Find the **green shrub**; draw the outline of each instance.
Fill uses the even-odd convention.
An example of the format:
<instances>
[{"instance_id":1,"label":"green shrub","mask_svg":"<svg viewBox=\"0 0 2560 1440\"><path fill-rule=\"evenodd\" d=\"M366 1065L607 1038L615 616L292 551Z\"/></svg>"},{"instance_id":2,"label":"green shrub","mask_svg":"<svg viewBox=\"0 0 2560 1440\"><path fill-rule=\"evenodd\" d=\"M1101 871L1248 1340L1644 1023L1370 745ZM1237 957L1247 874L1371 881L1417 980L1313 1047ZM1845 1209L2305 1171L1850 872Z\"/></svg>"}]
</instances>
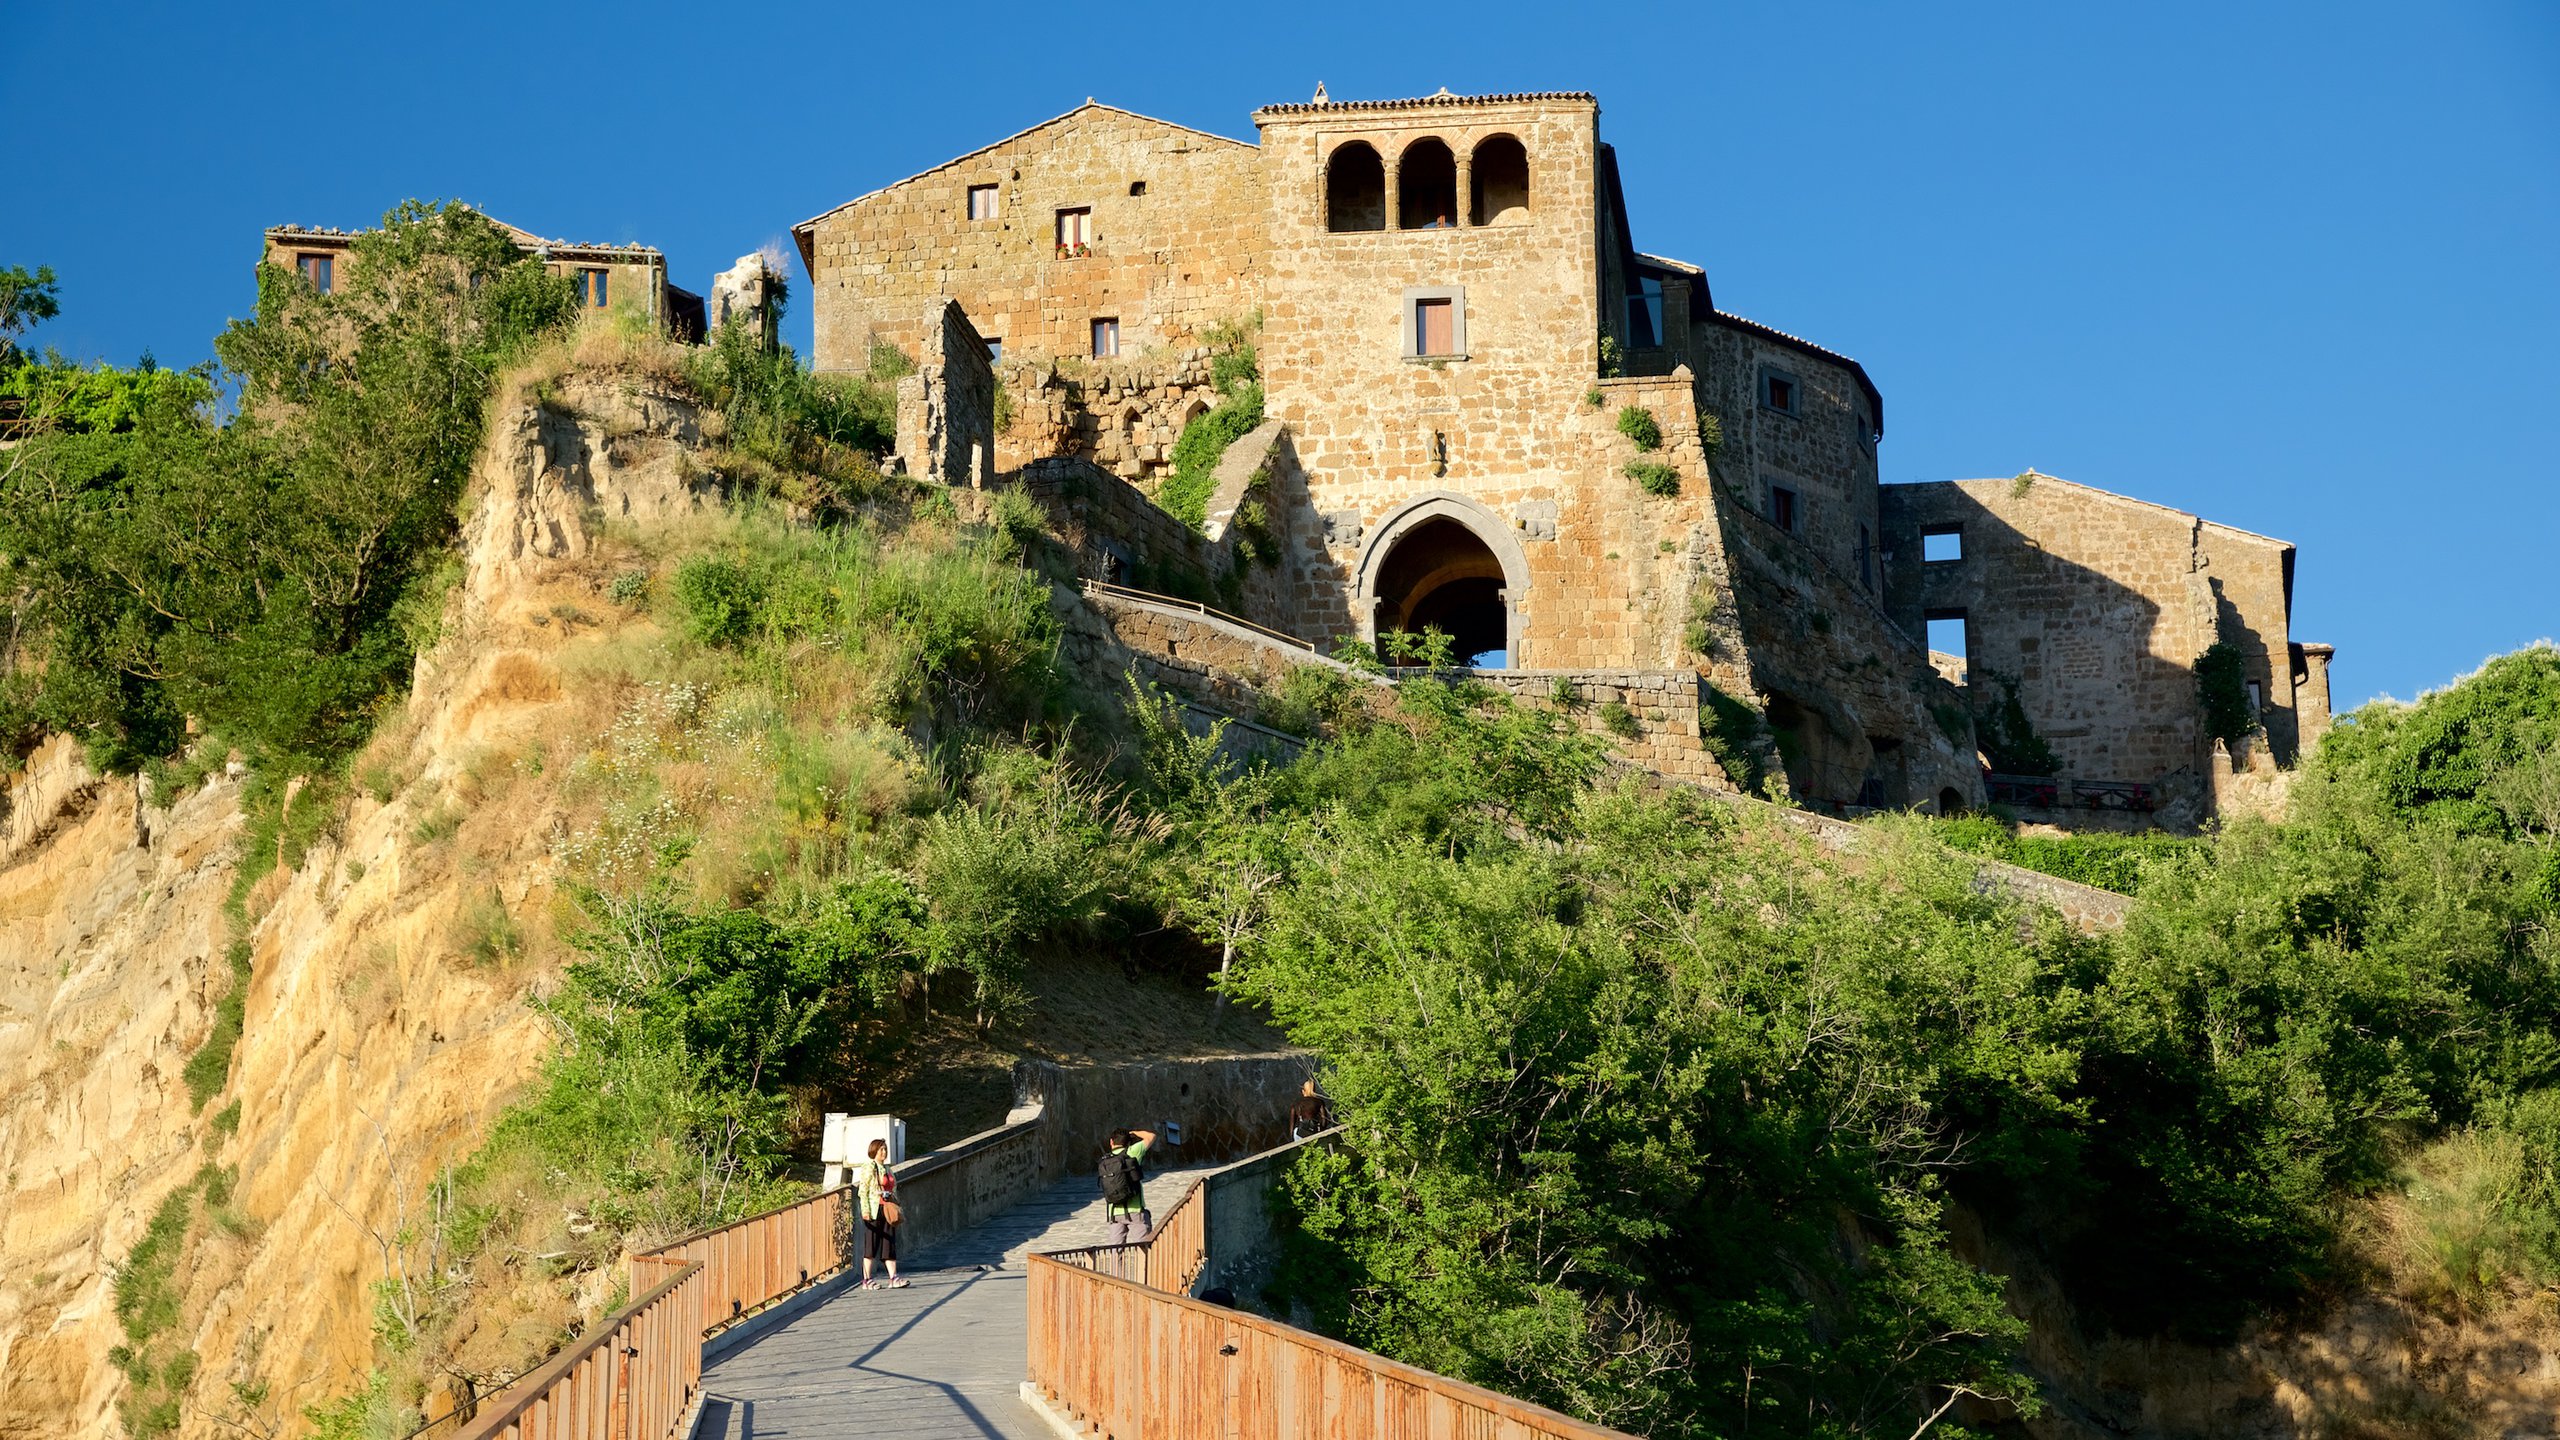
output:
<instances>
[{"instance_id":1,"label":"green shrub","mask_svg":"<svg viewBox=\"0 0 2560 1440\"><path fill-rule=\"evenodd\" d=\"M381 699L407 680L417 648L440 615L457 512L499 367L576 318L576 293L493 223L461 206L410 203L355 240L337 290L323 296L286 267L260 265L255 310L214 342L223 367L242 384L237 415L221 425L201 379L142 371L113 383L114 411L26 441L0 480L0 553L15 557L13 633L32 658L0 682L0 742L17 749L43 729L90 735L93 759L113 771L133 770L184 745L187 715L258 769L279 776L323 771L370 735Z\"/></svg>"},{"instance_id":2,"label":"green shrub","mask_svg":"<svg viewBox=\"0 0 2560 1440\"><path fill-rule=\"evenodd\" d=\"M2236 647L2218 640L2195 660L2193 667L2206 735L2234 744L2259 728L2247 694L2246 659Z\"/></svg>"},{"instance_id":3,"label":"green shrub","mask_svg":"<svg viewBox=\"0 0 2560 1440\"><path fill-rule=\"evenodd\" d=\"M744 641L757 623L766 592L762 579L731 559L707 555L686 561L677 571L675 591L686 635L698 643L718 647L733 647Z\"/></svg>"},{"instance_id":4,"label":"green shrub","mask_svg":"<svg viewBox=\"0 0 2560 1440\"><path fill-rule=\"evenodd\" d=\"M615 604L628 607L638 605L646 599L650 577L646 569L633 569L618 573L610 583L608 595Z\"/></svg>"},{"instance_id":5,"label":"green shrub","mask_svg":"<svg viewBox=\"0 0 2560 1440\"><path fill-rule=\"evenodd\" d=\"M1994 772L2046 778L2060 773L2060 758L2034 729L2020 698L2016 679L1984 669L1975 688L1978 697L1996 688L1999 698L1985 707L1978 698L1973 718L1978 745Z\"/></svg>"},{"instance_id":6,"label":"green shrub","mask_svg":"<svg viewBox=\"0 0 2560 1440\"><path fill-rule=\"evenodd\" d=\"M1616 427L1619 433L1633 441L1639 450L1649 452L1659 449L1663 438L1659 423L1649 409L1631 405L1621 408L1616 419Z\"/></svg>"},{"instance_id":7,"label":"green shrub","mask_svg":"<svg viewBox=\"0 0 2560 1440\"><path fill-rule=\"evenodd\" d=\"M1680 489L1680 475L1673 466L1659 461L1640 460L1628 463L1624 471L1645 493L1658 497L1676 496Z\"/></svg>"},{"instance_id":8,"label":"green shrub","mask_svg":"<svg viewBox=\"0 0 2560 1440\"><path fill-rule=\"evenodd\" d=\"M1216 487L1218 467L1229 446L1259 426L1264 418L1264 394L1258 382L1245 382L1213 408L1188 422L1173 449L1174 474L1166 479L1155 498L1158 506L1196 531L1205 528L1207 503Z\"/></svg>"},{"instance_id":9,"label":"green shrub","mask_svg":"<svg viewBox=\"0 0 2560 1440\"><path fill-rule=\"evenodd\" d=\"M1622 739L1632 741L1642 738L1641 724L1626 704L1614 699L1603 703L1598 713L1605 729Z\"/></svg>"}]
</instances>

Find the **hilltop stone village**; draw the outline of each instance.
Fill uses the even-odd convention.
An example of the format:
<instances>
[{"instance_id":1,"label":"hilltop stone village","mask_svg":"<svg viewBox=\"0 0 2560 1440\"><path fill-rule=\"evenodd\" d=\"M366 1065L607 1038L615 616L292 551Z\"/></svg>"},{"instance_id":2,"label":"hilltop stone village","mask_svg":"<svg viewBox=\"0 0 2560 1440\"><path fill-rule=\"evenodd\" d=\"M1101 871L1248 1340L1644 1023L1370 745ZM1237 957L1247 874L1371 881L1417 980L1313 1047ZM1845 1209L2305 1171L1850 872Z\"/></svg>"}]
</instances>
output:
<instances>
[{"instance_id":1,"label":"hilltop stone village","mask_svg":"<svg viewBox=\"0 0 2560 1440\"><path fill-rule=\"evenodd\" d=\"M1266 105L1250 144L1091 102L798 224L819 371L866 372L882 345L903 353L895 467L955 488L1023 487L1048 505L1081 557L1095 612L1160 680L1229 703L1292 664L1323 664L1339 642L1436 627L1493 682L1613 732L1632 760L1672 777L1746 789L1755 778L1821 810L2011 806L2022 818L2077 828L2190 828L2276 796L2289 765L2329 724L2328 647L2292 635L2293 545L2050 476L1882 485L1883 395L1855 359L1716 306L1704 267L1637 248L1618 167L1589 93L1452 95ZM516 232L597 307L638 306L682 340L762 307L769 274L750 256L701 298L667 282L663 256L646 246L577 246ZM1223 402L1216 357L1245 336L1258 354L1263 423L1227 446L1197 528L1158 506L1180 436ZM2249 733L2213 735L2196 663L2215 646L2238 655ZM341 232L284 228L267 232L267 257L326 286L348 240ZM1202 599L1229 618L1147 602L1148 593Z\"/></svg>"}]
</instances>

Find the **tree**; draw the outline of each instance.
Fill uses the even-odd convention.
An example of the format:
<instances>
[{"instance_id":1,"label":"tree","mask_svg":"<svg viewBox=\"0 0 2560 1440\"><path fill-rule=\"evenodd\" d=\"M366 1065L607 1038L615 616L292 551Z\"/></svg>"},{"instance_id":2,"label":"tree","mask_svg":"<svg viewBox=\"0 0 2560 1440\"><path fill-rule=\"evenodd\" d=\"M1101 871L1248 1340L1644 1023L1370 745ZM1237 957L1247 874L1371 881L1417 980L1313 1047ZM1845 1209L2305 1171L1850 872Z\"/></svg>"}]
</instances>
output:
<instances>
[{"instance_id":1,"label":"tree","mask_svg":"<svg viewBox=\"0 0 2560 1440\"><path fill-rule=\"evenodd\" d=\"M6 367L18 360L18 341L36 324L59 315L57 278L51 266L39 266L32 274L17 265L0 270L0 367Z\"/></svg>"}]
</instances>

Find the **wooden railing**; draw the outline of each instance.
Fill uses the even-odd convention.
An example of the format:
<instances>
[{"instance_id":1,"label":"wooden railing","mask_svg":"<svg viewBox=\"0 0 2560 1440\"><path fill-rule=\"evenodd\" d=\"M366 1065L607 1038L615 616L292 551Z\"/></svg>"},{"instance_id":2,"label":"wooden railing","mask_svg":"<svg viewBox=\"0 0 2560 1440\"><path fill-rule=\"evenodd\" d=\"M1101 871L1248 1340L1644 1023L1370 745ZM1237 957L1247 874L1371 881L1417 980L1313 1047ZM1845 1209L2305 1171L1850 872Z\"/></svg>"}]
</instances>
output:
<instances>
[{"instance_id":1,"label":"wooden railing","mask_svg":"<svg viewBox=\"0 0 2560 1440\"><path fill-rule=\"evenodd\" d=\"M1147 1241L1043 1252L1059 1264L1129 1280L1155 1289L1187 1293L1205 1265L1207 1256L1206 1185L1197 1179L1162 1217Z\"/></svg>"},{"instance_id":2,"label":"wooden railing","mask_svg":"<svg viewBox=\"0 0 2560 1440\"><path fill-rule=\"evenodd\" d=\"M1218 1436L1233 1440L1441 1440L1441 1436L1515 1440L1630 1440L1624 1435L1538 1406L1378 1356L1357 1347L1190 1296L1208 1261L1225 1177L1283 1160L1296 1148L1334 1142L1342 1132L1328 1129L1194 1181L1144 1243L1032 1254L1028 1266L1028 1389L1070 1426L1120 1440ZM1227 1219L1230 1246L1254 1233L1242 1212Z\"/></svg>"},{"instance_id":3,"label":"wooden railing","mask_svg":"<svg viewBox=\"0 0 2560 1440\"><path fill-rule=\"evenodd\" d=\"M1424 1371L1284 1324L1034 1253L1028 1267L1029 1383L1040 1398L1079 1426L1124 1440L1201 1436L1254 1440L1424 1440L1428 1437L1558 1437L1563 1440L1624 1440L1628 1437L1513 1398Z\"/></svg>"},{"instance_id":4,"label":"wooden railing","mask_svg":"<svg viewBox=\"0 0 2560 1440\"><path fill-rule=\"evenodd\" d=\"M630 1258L630 1290L641 1298L601 1323L563 1353L490 1401L452 1432L461 1440L666 1440L689 1421L700 1387L705 1336L841 1270L846 1261L851 1190L837 1187L803 1201L690 1235Z\"/></svg>"},{"instance_id":5,"label":"wooden railing","mask_svg":"<svg viewBox=\"0 0 2560 1440\"><path fill-rule=\"evenodd\" d=\"M841 1269L847 1258L852 1190L842 1187L727 1225L699 1231L631 1258L631 1290L638 1292L661 1266L700 1262L706 1278L699 1291L698 1332L708 1334L742 1316Z\"/></svg>"},{"instance_id":6,"label":"wooden railing","mask_svg":"<svg viewBox=\"0 0 2560 1440\"><path fill-rule=\"evenodd\" d=\"M701 1336L695 1321L705 1271L699 1262L668 1266L652 1287L554 1359L488 1404L460 1433L497 1440L651 1440L675 1434L691 1415L702 1369Z\"/></svg>"}]
</instances>

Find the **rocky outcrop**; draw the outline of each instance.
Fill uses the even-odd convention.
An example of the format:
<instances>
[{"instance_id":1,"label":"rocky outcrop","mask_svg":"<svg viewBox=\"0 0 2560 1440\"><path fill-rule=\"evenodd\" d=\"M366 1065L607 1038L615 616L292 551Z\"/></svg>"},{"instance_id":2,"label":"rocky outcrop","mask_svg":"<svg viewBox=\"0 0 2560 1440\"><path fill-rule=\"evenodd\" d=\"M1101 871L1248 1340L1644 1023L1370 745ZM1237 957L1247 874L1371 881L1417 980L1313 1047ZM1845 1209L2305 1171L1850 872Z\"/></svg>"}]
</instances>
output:
<instances>
[{"instance_id":1,"label":"rocky outcrop","mask_svg":"<svg viewBox=\"0 0 2560 1440\"><path fill-rule=\"evenodd\" d=\"M6 831L0 831L0 1328L0 1436L111 1436L123 1378L108 1353L123 1341L111 1278L165 1198L210 1163L237 1173L221 1224L198 1223L180 1260L177 1344L198 1356L180 1434L286 1433L303 1407L359 1385L373 1357L373 1285L416 1261L404 1243L439 1169L466 1154L542 1058L549 1036L525 999L554 972L560 952L547 937L557 785L515 763L539 736L586 724L561 661L612 607L604 541L617 523L682 515L712 493L684 457L700 428L689 403L638 382L571 379L547 403L517 405L494 416L442 641L420 659L414 694L355 765L359 790L297 865L246 887L240 919L225 914L242 866L239 780L219 772L183 795L153 798L133 780L89 775L69 741L52 741L7 788ZM199 1111L181 1074L212 1028L235 936L251 947L244 1024L227 1082Z\"/></svg>"}]
</instances>

